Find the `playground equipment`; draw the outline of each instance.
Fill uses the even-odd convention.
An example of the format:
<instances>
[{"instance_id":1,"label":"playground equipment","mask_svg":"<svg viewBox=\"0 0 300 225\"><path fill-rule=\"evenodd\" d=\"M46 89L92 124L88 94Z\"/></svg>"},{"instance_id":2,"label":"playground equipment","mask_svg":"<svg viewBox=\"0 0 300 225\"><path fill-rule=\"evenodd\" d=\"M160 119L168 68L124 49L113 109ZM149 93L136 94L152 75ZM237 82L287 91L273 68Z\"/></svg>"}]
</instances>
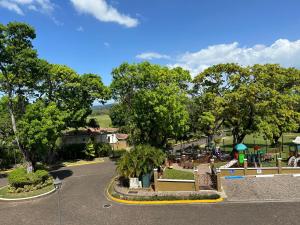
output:
<instances>
[{"instance_id":1,"label":"playground equipment","mask_svg":"<svg viewBox=\"0 0 300 225\"><path fill-rule=\"evenodd\" d=\"M238 163L238 160L236 159L234 159L230 161L225 165L224 165L219 168L229 168Z\"/></svg>"},{"instance_id":2,"label":"playground equipment","mask_svg":"<svg viewBox=\"0 0 300 225\"><path fill-rule=\"evenodd\" d=\"M294 147L295 145L294 151L290 151L290 154L291 156L288 161L288 165L290 166L297 167L298 165L299 160L300 162L300 157L297 156L299 156L300 144L300 138L299 136L295 138L295 140L291 141L294 143Z\"/></svg>"}]
</instances>

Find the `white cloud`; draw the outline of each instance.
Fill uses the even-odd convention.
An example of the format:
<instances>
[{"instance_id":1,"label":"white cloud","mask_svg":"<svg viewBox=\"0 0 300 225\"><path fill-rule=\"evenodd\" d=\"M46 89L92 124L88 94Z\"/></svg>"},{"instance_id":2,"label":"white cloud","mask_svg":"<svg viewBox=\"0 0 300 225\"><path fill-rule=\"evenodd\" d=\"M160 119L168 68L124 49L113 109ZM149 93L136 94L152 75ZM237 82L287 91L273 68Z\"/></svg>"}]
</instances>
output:
<instances>
[{"instance_id":1,"label":"white cloud","mask_svg":"<svg viewBox=\"0 0 300 225\"><path fill-rule=\"evenodd\" d=\"M13 11L20 15L25 15L24 10L27 9L35 11L38 11L42 13L50 14L54 9L54 4L49 0L0 0L0 7L5 8L11 11Z\"/></svg>"},{"instance_id":2,"label":"white cloud","mask_svg":"<svg viewBox=\"0 0 300 225\"><path fill-rule=\"evenodd\" d=\"M23 11L16 2L11 1L7 0L4 0L0 1L0 7L8 9L8 10L13 11L18 14L20 15L24 15L24 12Z\"/></svg>"},{"instance_id":3,"label":"white cloud","mask_svg":"<svg viewBox=\"0 0 300 225\"><path fill-rule=\"evenodd\" d=\"M76 30L79 32L83 32L84 30L85 29L81 26L79 26Z\"/></svg>"},{"instance_id":4,"label":"white cloud","mask_svg":"<svg viewBox=\"0 0 300 225\"><path fill-rule=\"evenodd\" d=\"M292 41L285 39L279 39L272 44L268 46L263 45L259 44L251 47L240 47L238 43L234 42L230 44L225 44L213 45L195 52L186 52L185 54L181 55L176 58L176 63L168 66L172 67L180 66L191 71L192 74L195 75L212 65L222 63L237 63L241 65L252 65L257 63L261 64L270 63L277 63L287 67L300 67L300 40Z\"/></svg>"},{"instance_id":5,"label":"white cloud","mask_svg":"<svg viewBox=\"0 0 300 225\"><path fill-rule=\"evenodd\" d=\"M170 56L162 54L155 52L147 52L143 53L136 55L136 58L144 60L162 59L170 59Z\"/></svg>"},{"instance_id":6,"label":"white cloud","mask_svg":"<svg viewBox=\"0 0 300 225\"><path fill-rule=\"evenodd\" d=\"M106 0L70 0L77 11L81 13L89 14L93 16L100 21L105 22L115 22L121 25L128 27L134 27L138 25L138 20L127 15L123 14L122 14L115 8L107 3Z\"/></svg>"}]
</instances>

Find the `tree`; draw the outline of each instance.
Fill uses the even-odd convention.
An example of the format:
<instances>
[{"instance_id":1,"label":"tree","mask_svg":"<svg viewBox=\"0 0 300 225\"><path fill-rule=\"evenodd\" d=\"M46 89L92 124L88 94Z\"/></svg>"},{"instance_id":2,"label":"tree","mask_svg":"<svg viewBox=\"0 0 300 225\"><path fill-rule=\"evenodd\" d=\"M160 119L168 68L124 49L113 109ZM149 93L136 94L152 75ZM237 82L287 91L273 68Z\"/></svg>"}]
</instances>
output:
<instances>
[{"instance_id":1,"label":"tree","mask_svg":"<svg viewBox=\"0 0 300 225\"><path fill-rule=\"evenodd\" d=\"M188 82L191 80L189 72L179 68L170 69L166 67L162 67L158 65L153 65L147 62L137 64L129 64L125 63L113 70L113 80L111 86L113 97L118 103L113 112L117 113L122 112L123 115L115 115L113 120L118 121L119 124L125 124L130 131L131 137L135 143L148 143L157 146L164 146L168 138L180 138L188 129L188 112L186 106L187 100ZM123 118L124 114L127 118Z\"/></svg>"},{"instance_id":2,"label":"tree","mask_svg":"<svg viewBox=\"0 0 300 225\"><path fill-rule=\"evenodd\" d=\"M91 108L93 103L96 101L103 103L108 100L110 95L109 90L102 82L100 76L93 74L85 74L81 76L76 73L75 71L68 67L63 65L56 65L48 65L49 70L45 73L49 75L45 77L44 83L40 91L47 102L55 102L60 109L64 110L69 112L69 117L67 121L67 126L70 127L78 128L86 125L87 116L91 114L92 110Z\"/></svg>"},{"instance_id":3,"label":"tree","mask_svg":"<svg viewBox=\"0 0 300 225\"><path fill-rule=\"evenodd\" d=\"M299 126L300 120L300 113L297 108L297 104L299 103L299 93L298 91L300 83L300 71L294 68L283 68L276 64L267 64L265 65L254 65L252 68L252 72L255 77L255 83L264 86L261 90L261 101L258 106L259 116L259 129L266 139L269 139L274 146L278 145L279 139L284 132L296 131Z\"/></svg>"},{"instance_id":4,"label":"tree","mask_svg":"<svg viewBox=\"0 0 300 225\"><path fill-rule=\"evenodd\" d=\"M12 127L19 150L21 151L29 168L31 165L29 154L29 150L20 142L20 138L17 126L17 122L16 120L18 111L23 115L25 108L29 96L34 95L34 88L40 78L38 67L39 62L36 51L33 49L32 42L36 35L34 29L28 25L23 23L10 23L6 26L0 24L0 91L6 95L8 99L7 107L11 118Z\"/></svg>"},{"instance_id":5,"label":"tree","mask_svg":"<svg viewBox=\"0 0 300 225\"><path fill-rule=\"evenodd\" d=\"M117 170L120 175L125 177L126 178L140 177L141 176L152 172L154 168L158 167L163 163L165 159L165 155L162 150L156 148L148 145L139 145L129 152L126 152L121 158L118 162L117 166Z\"/></svg>"},{"instance_id":6,"label":"tree","mask_svg":"<svg viewBox=\"0 0 300 225\"><path fill-rule=\"evenodd\" d=\"M100 126L98 122L95 118L91 118L88 123L87 125L90 127L95 128L100 128Z\"/></svg>"},{"instance_id":7,"label":"tree","mask_svg":"<svg viewBox=\"0 0 300 225\"><path fill-rule=\"evenodd\" d=\"M42 159L44 161L51 161L52 157L55 152L56 148L56 142L58 138L62 135L62 131L66 128L65 123L66 118L68 118L68 114L64 111L59 110L55 103L51 103L46 105L40 100L27 106L26 112L23 117L19 120L18 124L20 141L28 151L28 158L32 164L34 169L37 161Z\"/></svg>"},{"instance_id":8,"label":"tree","mask_svg":"<svg viewBox=\"0 0 300 225\"><path fill-rule=\"evenodd\" d=\"M194 78L194 89L196 92L194 99L197 105L198 113L198 119L199 129L203 131L208 137L210 143L211 143L214 135L219 132L219 130L223 125L227 125L232 128L234 143L241 143L247 133L254 131L254 118L253 107L254 100L251 96L253 97L253 93L251 94L246 87L249 85L249 75L248 68L244 68L236 64L221 64L210 67Z\"/></svg>"}]
</instances>

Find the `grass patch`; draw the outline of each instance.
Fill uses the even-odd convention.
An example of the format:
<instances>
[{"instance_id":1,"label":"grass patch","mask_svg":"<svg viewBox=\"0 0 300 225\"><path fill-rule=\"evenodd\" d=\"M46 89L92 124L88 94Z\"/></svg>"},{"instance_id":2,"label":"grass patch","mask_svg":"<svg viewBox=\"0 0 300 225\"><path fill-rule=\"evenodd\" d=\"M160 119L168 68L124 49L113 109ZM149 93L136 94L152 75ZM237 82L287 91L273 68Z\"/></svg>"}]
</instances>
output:
<instances>
[{"instance_id":1,"label":"grass patch","mask_svg":"<svg viewBox=\"0 0 300 225\"><path fill-rule=\"evenodd\" d=\"M191 172L178 170L166 168L164 171L163 176L164 179L175 179L190 180L194 180L194 174Z\"/></svg>"},{"instance_id":2,"label":"grass patch","mask_svg":"<svg viewBox=\"0 0 300 225\"><path fill-rule=\"evenodd\" d=\"M111 127L112 126L112 122L110 116L108 115L96 115L94 116L90 116L87 118L88 120L93 118L99 123L100 127L105 128Z\"/></svg>"},{"instance_id":3,"label":"grass patch","mask_svg":"<svg viewBox=\"0 0 300 225\"><path fill-rule=\"evenodd\" d=\"M105 161L101 158L96 158L92 160L77 160L65 162L61 163L62 165L66 167L75 166L90 164L92 164L104 162Z\"/></svg>"},{"instance_id":4,"label":"grass patch","mask_svg":"<svg viewBox=\"0 0 300 225\"><path fill-rule=\"evenodd\" d=\"M250 135L246 135L245 139L244 139L243 143L248 146L249 153L250 152L254 152L253 146L257 145L261 146L261 149L267 152L273 153L277 153L282 152L282 149L281 144L282 138L279 139L280 145L279 147L272 147L270 141L264 139L262 135L252 134ZM283 136L283 152L285 153L289 152L289 150L293 144L292 140L293 140L298 136L300 136L300 133L285 133ZM233 140L232 136L226 136L224 139L224 143L223 140L220 144L221 149L226 151L224 152L231 152L232 150L232 146Z\"/></svg>"},{"instance_id":5,"label":"grass patch","mask_svg":"<svg viewBox=\"0 0 300 225\"><path fill-rule=\"evenodd\" d=\"M28 192L18 193L9 193L8 190L8 186L5 187L0 189L0 198L6 198L10 199L21 198L31 197L43 194L48 192L54 189L53 183L43 188L36 190Z\"/></svg>"}]
</instances>

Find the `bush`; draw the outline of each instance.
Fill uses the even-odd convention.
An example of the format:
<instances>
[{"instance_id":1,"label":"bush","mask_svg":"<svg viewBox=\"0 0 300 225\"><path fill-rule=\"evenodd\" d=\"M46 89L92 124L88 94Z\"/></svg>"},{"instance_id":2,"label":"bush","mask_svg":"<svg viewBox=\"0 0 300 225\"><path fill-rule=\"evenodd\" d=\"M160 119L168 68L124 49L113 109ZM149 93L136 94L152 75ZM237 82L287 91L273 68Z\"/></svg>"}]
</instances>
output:
<instances>
[{"instance_id":1,"label":"bush","mask_svg":"<svg viewBox=\"0 0 300 225\"><path fill-rule=\"evenodd\" d=\"M127 151L128 150L122 149L118 150L115 150L111 153L113 153L112 156L112 157L117 159L122 157Z\"/></svg>"},{"instance_id":2,"label":"bush","mask_svg":"<svg viewBox=\"0 0 300 225\"><path fill-rule=\"evenodd\" d=\"M154 170L152 169L159 167L164 161L166 156L162 150L156 148L149 145L140 145L135 147L132 151L128 152L122 156L118 163L117 168L118 173L126 178L133 177L139 177L146 174L150 173Z\"/></svg>"},{"instance_id":3,"label":"bush","mask_svg":"<svg viewBox=\"0 0 300 225\"><path fill-rule=\"evenodd\" d=\"M66 160L70 160L81 159L85 158L85 154L84 152L86 144L84 143L80 143L82 144L72 144L66 145L61 148L58 153L60 158Z\"/></svg>"},{"instance_id":4,"label":"bush","mask_svg":"<svg viewBox=\"0 0 300 225\"><path fill-rule=\"evenodd\" d=\"M10 185L16 188L22 187L22 188L26 185L28 185L33 184L27 175L27 171L23 168L17 168L10 173L8 177L8 181Z\"/></svg>"},{"instance_id":5,"label":"bush","mask_svg":"<svg viewBox=\"0 0 300 225\"><path fill-rule=\"evenodd\" d=\"M111 148L110 144L106 143L96 143L95 146L96 155L99 157L106 157L110 156L112 151L112 146Z\"/></svg>"},{"instance_id":6,"label":"bush","mask_svg":"<svg viewBox=\"0 0 300 225\"><path fill-rule=\"evenodd\" d=\"M23 168L17 168L10 173L8 177L8 181L10 185L11 186L16 189L21 188L25 188L26 184L28 186L32 185L34 186L39 184L43 184L44 182L50 178L50 176L48 172L44 170L37 170L36 172L32 173L27 173L27 171ZM26 191L28 188L27 186Z\"/></svg>"},{"instance_id":7,"label":"bush","mask_svg":"<svg viewBox=\"0 0 300 225\"><path fill-rule=\"evenodd\" d=\"M50 176L48 172L44 170L38 170L34 173L37 178L38 176L38 180L41 182L45 182Z\"/></svg>"}]
</instances>

